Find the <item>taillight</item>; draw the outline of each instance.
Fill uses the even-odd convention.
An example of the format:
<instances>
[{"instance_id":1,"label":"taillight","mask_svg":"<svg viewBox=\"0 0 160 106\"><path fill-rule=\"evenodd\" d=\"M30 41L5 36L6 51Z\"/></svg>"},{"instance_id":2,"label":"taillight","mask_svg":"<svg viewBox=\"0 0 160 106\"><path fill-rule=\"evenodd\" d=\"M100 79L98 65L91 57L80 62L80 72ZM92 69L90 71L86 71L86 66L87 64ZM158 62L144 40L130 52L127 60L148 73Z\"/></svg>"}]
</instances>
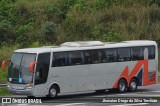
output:
<instances>
[{"instance_id":1,"label":"taillight","mask_svg":"<svg viewBox=\"0 0 160 106\"><path fill-rule=\"evenodd\" d=\"M31 84L27 84L26 87L26 89L32 89L33 85Z\"/></svg>"}]
</instances>

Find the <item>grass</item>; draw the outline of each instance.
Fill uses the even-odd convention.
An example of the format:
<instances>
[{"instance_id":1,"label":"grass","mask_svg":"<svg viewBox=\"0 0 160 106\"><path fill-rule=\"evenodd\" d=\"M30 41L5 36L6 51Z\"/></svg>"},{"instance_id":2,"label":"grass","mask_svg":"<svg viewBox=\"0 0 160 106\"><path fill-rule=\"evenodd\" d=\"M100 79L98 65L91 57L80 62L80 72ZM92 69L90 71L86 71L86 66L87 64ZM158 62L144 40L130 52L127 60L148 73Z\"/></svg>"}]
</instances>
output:
<instances>
[{"instance_id":1,"label":"grass","mask_svg":"<svg viewBox=\"0 0 160 106\"><path fill-rule=\"evenodd\" d=\"M8 92L7 88L0 88L0 96L7 96L12 95Z\"/></svg>"},{"instance_id":2,"label":"grass","mask_svg":"<svg viewBox=\"0 0 160 106\"><path fill-rule=\"evenodd\" d=\"M5 84L7 79L7 75L8 71L6 70L4 70L0 69L0 84Z\"/></svg>"},{"instance_id":3,"label":"grass","mask_svg":"<svg viewBox=\"0 0 160 106\"><path fill-rule=\"evenodd\" d=\"M2 62L3 60L10 59L13 51L17 49L17 46L2 46L0 50L0 65ZM0 66L0 84L2 84L6 83L6 82L8 71L7 72L8 67L6 63L5 70L2 70L1 68L1 64Z\"/></svg>"},{"instance_id":4,"label":"grass","mask_svg":"<svg viewBox=\"0 0 160 106\"><path fill-rule=\"evenodd\" d=\"M153 97L153 99L160 100L160 97Z\"/></svg>"}]
</instances>

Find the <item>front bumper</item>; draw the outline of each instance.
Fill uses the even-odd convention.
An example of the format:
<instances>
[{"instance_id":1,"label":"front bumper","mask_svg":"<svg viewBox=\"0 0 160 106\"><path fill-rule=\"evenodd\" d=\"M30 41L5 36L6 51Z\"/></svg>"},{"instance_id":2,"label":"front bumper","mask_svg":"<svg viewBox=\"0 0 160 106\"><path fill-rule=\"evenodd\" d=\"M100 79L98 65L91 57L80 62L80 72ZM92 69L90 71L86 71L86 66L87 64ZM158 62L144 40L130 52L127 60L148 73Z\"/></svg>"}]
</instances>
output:
<instances>
[{"instance_id":1,"label":"front bumper","mask_svg":"<svg viewBox=\"0 0 160 106\"><path fill-rule=\"evenodd\" d=\"M27 89L23 90L19 90L10 88L8 88L8 92L16 95L23 95L30 96L34 96L32 89L28 90Z\"/></svg>"}]
</instances>

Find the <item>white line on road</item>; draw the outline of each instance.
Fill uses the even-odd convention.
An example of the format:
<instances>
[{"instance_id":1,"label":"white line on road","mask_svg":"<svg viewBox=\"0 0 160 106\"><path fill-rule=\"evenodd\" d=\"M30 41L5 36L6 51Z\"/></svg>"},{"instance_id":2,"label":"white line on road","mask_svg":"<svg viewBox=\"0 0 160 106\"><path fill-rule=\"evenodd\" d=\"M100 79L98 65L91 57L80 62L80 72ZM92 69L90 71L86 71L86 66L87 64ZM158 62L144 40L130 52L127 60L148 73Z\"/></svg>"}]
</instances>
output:
<instances>
[{"instance_id":1,"label":"white line on road","mask_svg":"<svg viewBox=\"0 0 160 106\"><path fill-rule=\"evenodd\" d=\"M127 95L132 96L130 95L134 96L143 97L141 96L150 97L160 97L160 93L159 95L155 94L156 95L148 94L116 94L119 95L126 96Z\"/></svg>"},{"instance_id":2,"label":"white line on road","mask_svg":"<svg viewBox=\"0 0 160 106\"><path fill-rule=\"evenodd\" d=\"M72 106L79 105L85 105L85 103L69 103L71 104L66 104L54 105L57 106L71 106L74 105Z\"/></svg>"},{"instance_id":3,"label":"white line on road","mask_svg":"<svg viewBox=\"0 0 160 106\"><path fill-rule=\"evenodd\" d=\"M85 103L71 103L67 104L63 104L53 105L51 106L70 106L81 105L85 106ZM34 105L24 104L13 104L15 105L12 104L7 106L38 106L38 105ZM40 106L50 106L48 105L39 105Z\"/></svg>"},{"instance_id":4,"label":"white line on road","mask_svg":"<svg viewBox=\"0 0 160 106\"><path fill-rule=\"evenodd\" d=\"M6 105L9 106L31 106L28 104L8 104L10 105Z\"/></svg>"},{"instance_id":5,"label":"white line on road","mask_svg":"<svg viewBox=\"0 0 160 106\"><path fill-rule=\"evenodd\" d=\"M138 103L136 104L127 104L115 105L109 105L112 106L135 106L133 105L137 106L136 105L140 106L141 105L146 105L150 103Z\"/></svg>"},{"instance_id":6,"label":"white line on road","mask_svg":"<svg viewBox=\"0 0 160 106\"><path fill-rule=\"evenodd\" d=\"M148 91L151 92L160 92L160 91Z\"/></svg>"}]
</instances>

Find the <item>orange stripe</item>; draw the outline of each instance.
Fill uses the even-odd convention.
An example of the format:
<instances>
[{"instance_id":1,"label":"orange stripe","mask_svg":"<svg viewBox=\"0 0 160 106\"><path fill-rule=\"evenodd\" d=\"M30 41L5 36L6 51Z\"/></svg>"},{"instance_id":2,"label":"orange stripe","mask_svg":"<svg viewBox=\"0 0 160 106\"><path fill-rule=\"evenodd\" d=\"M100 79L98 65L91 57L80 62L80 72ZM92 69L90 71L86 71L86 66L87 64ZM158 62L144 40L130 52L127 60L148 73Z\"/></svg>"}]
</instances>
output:
<instances>
[{"instance_id":1,"label":"orange stripe","mask_svg":"<svg viewBox=\"0 0 160 106\"><path fill-rule=\"evenodd\" d=\"M154 78L150 81L148 81L148 60L141 60L137 62L137 63L129 75L129 69L127 65L118 79L113 86L113 88L117 88L119 79L124 78L127 80L128 85L129 87L129 83L132 77L133 78L135 76L136 76L142 66L144 68L144 72L142 73L144 73L142 77L143 77L143 85L155 84L156 82L156 71L152 77Z\"/></svg>"}]
</instances>

